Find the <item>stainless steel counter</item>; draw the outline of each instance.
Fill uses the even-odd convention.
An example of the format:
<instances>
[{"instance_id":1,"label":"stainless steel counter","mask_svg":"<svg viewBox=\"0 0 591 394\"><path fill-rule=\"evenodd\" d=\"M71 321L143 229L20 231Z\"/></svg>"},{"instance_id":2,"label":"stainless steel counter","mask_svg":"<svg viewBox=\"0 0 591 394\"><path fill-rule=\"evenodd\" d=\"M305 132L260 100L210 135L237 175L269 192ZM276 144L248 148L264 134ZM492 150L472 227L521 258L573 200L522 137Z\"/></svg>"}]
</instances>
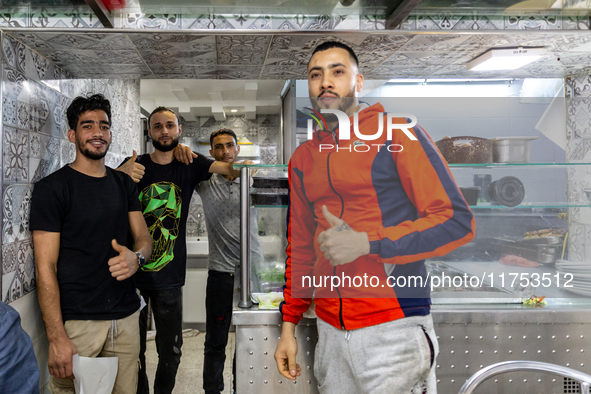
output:
<instances>
[{"instance_id":1,"label":"stainless steel counter","mask_svg":"<svg viewBox=\"0 0 591 394\"><path fill-rule=\"evenodd\" d=\"M482 368L500 361L517 360L544 361L570 367L591 374L591 302L578 299L550 300L545 307L533 307L516 304L482 305L433 305L432 314L440 347L437 363L438 391L445 394L456 394L465 380ZM315 319L303 319L295 330L298 341L298 362L302 368L302 375L295 384L286 380L278 373L273 355L281 332L281 313L276 310L260 310L256 305L247 309L234 308L233 322L236 326L237 376L237 391L244 393L317 393L316 384L313 374L313 359L317 336ZM575 385L558 377L537 372L513 372L484 383L478 393L568 393L567 388Z\"/></svg>"}]
</instances>

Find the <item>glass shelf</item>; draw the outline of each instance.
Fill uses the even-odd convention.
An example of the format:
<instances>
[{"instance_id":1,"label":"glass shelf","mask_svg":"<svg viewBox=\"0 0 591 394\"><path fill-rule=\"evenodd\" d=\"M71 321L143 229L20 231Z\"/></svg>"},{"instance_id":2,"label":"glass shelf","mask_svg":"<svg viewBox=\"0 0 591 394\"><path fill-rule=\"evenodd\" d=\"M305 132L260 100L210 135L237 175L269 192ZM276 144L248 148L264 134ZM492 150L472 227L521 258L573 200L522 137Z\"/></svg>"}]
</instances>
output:
<instances>
[{"instance_id":1,"label":"glass shelf","mask_svg":"<svg viewBox=\"0 0 591 394\"><path fill-rule=\"evenodd\" d=\"M470 206L470 209L476 210L487 209L496 209L494 210L503 209L519 209L542 208L590 208L591 204L582 204L550 203L546 204L542 203L533 203L531 204L523 204L513 207L509 207L502 205L484 205Z\"/></svg>"},{"instance_id":2,"label":"glass shelf","mask_svg":"<svg viewBox=\"0 0 591 394\"><path fill-rule=\"evenodd\" d=\"M463 163L459 164L448 164L450 168L464 167L473 168L471 167L482 168L488 168L511 167L526 167L530 166L539 167L557 167L580 166L590 166L591 163Z\"/></svg>"},{"instance_id":3,"label":"glass shelf","mask_svg":"<svg viewBox=\"0 0 591 394\"><path fill-rule=\"evenodd\" d=\"M459 164L448 164L450 168L491 168L514 167L526 167L530 166L537 167L558 167L581 166L591 166L591 163L463 163ZM233 164L235 168L247 167L258 168L288 168L288 164Z\"/></svg>"},{"instance_id":4,"label":"glass shelf","mask_svg":"<svg viewBox=\"0 0 591 394\"><path fill-rule=\"evenodd\" d=\"M565 210L571 208L591 208L591 204L581 192L581 196L574 198L571 203L566 202L566 190L568 179L568 168L578 168L591 167L591 163L474 163L448 164L459 187L473 187L473 176L478 173L485 174L492 174L492 181L499 179L506 175L517 176L523 182L526 192L525 198L526 202L514 207L509 207L502 205L469 205L474 212L485 213L493 210L498 213L511 211L518 212L524 212L530 209L561 209ZM276 169L280 171L287 171L288 165L284 164L235 164L234 168L247 167L266 169ZM287 208L287 205L251 205L257 208ZM542 190L544 196L540 198ZM512 170L517 170L515 174ZM545 201L535 201L540 200L545 199Z\"/></svg>"},{"instance_id":5,"label":"glass shelf","mask_svg":"<svg viewBox=\"0 0 591 394\"><path fill-rule=\"evenodd\" d=\"M236 168L248 167L255 168L288 168L288 164L234 164L233 167Z\"/></svg>"}]
</instances>

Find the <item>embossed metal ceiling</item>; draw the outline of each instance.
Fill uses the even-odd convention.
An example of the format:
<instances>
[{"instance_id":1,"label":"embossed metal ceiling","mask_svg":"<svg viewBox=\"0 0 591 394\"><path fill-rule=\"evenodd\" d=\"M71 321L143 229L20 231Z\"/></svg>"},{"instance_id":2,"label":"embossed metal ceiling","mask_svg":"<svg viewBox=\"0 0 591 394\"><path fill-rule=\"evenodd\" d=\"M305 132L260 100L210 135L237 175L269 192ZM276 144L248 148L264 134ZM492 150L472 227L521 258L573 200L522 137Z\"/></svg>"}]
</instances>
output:
<instances>
[{"instance_id":1,"label":"embossed metal ceiling","mask_svg":"<svg viewBox=\"0 0 591 394\"><path fill-rule=\"evenodd\" d=\"M13 46L25 44L78 78L94 78L234 79L305 79L307 62L313 49L324 40L337 40L347 43L357 52L362 72L367 79L412 78L562 77L583 72L591 68L591 33L575 31L539 32L459 33L430 33L398 31L389 33L337 33L333 32L270 34L203 34L171 32L127 32L35 31L18 29L6 31ZM545 46L549 52L545 57L518 70L498 72L469 72L465 66L468 61L491 48L513 46Z\"/></svg>"}]
</instances>

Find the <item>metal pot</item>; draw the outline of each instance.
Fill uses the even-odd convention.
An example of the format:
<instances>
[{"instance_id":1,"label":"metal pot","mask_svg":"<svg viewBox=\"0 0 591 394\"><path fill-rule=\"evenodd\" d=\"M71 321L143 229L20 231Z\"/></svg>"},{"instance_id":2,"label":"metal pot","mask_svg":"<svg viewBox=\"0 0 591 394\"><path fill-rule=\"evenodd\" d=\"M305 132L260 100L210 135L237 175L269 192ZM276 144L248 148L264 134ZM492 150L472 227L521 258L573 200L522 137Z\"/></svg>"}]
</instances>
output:
<instances>
[{"instance_id":1,"label":"metal pot","mask_svg":"<svg viewBox=\"0 0 591 394\"><path fill-rule=\"evenodd\" d=\"M492 163L492 141L484 138L468 136L457 136L459 137L445 138L435 143L448 163Z\"/></svg>"},{"instance_id":2,"label":"metal pot","mask_svg":"<svg viewBox=\"0 0 591 394\"><path fill-rule=\"evenodd\" d=\"M492 138L493 144L493 163L528 163L530 155L530 145L532 140L540 139L537 137L532 137L523 136L519 137L502 137Z\"/></svg>"}]
</instances>

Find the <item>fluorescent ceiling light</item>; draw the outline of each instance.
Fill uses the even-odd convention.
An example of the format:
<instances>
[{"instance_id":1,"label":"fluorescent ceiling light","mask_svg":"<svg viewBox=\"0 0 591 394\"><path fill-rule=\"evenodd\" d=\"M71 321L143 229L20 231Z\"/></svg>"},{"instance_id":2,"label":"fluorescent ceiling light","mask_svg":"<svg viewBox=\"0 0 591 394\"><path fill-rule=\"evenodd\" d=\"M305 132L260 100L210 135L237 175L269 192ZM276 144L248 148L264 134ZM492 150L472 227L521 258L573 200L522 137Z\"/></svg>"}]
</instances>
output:
<instances>
[{"instance_id":1,"label":"fluorescent ceiling light","mask_svg":"<svg viewBox=\"0 0 591 394\"><path fill-rule=\"evenodd\" d=\"M231 109L231 112L235 113L236 111L237 113L237 109Z\"/></svg>"},{"instance_id":2,"label":"fluorescent ceiling light","mask_svg":"<svg viewBox=\"0 0 591 394\"><path fill-rule=\"evenodd\" d=\"M388 80L388 83L421 83L425 82L425 78L410 78L406 79L402 78L400 79L392 79Z\"/></svg>"},{"instance_id":3,"label":"fluorescent ceiling light","mask_svg":"<svg viewBox=\"0 0 591 394\"><path fill-rule=\"evenodd\" d=\"M469 62L467 65L467 70L478 71L505 70L513 70L535 61L546 55L547 51L545 48L520 48L498 49L494 49L490 50Z\"/></svg>"},{"instance_id":4,"label":"fluorescent ceiling light","mask_svg":"<svg viewBox=\"0 0 591 394\"><path fill-rule=\"evenodd\" d=\"M448 79L427 79L426 82L429 83L453 83L462 82L477 83L484 84L492 82L506 82L513 81L513 78L480 78L476 79L472 78L468 79L456 79L450 78Z\"/></svg>"}]
</instances>

